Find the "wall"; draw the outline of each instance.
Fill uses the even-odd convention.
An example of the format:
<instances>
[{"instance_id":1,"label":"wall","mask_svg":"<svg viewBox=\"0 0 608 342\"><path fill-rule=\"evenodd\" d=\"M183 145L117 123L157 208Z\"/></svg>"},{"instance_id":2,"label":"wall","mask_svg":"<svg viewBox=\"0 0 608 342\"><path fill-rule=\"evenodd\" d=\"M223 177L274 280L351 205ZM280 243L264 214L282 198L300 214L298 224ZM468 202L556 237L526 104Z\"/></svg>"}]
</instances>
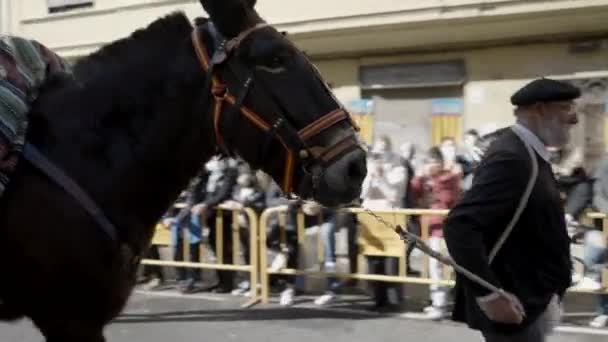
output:
<instances>
[{"instance_id":1,"label":"wall","mask_svg":"<svg viewBox=\"0 0 608 342\"><path fill-rule=\"evenodd\" d=\"M595 34L599 31L608 31L608 0L558 0L536 1L514 0L365 0L349 1L346 7L343 1L309 0L304 2L288 0L258 0L258 9L262 16L282 30L288 31L295 42L313 56L334 55L347 52L355 54L363 50L371 51L462 44L469 42L484 42L501 39L517 39L530 35ZM120 38L162 16L176 10L185 11L190 18L205 14L197 0L95 0L94 7L74 10L63 13L49 14L45 0L5 0L10 2L12 9L9 27L11 33L37 39L65 56L76 56L88 53L105 43ZM289 6L285 6L285 1L290 1Z\"/></svg>"},{"instance_id":2,"label":"wall","mask_svg":"<svg viewBox=\"0 0 608 342\"><path fill-rule=\"evenodd\" d=\"M386 57L370 57L330 60L324 60L317 63L327 81L335 85L335 91L343 102L359 98L361 93L358 86L358 68L362 65L394 63L409 63L461 59L465 61L468 79L464 87L464 128L481 128L490 123L502 126L512 123L512 107L509 102L510 96L525 83L534 78L540 77L569 78L580 78L608 76L608 44L603 44L600 50L587 53L575 54L568 53L569 44L538 44L537 45L515 46L481 49L440 54L408 54Z\"/></svg>"}]
</instances>

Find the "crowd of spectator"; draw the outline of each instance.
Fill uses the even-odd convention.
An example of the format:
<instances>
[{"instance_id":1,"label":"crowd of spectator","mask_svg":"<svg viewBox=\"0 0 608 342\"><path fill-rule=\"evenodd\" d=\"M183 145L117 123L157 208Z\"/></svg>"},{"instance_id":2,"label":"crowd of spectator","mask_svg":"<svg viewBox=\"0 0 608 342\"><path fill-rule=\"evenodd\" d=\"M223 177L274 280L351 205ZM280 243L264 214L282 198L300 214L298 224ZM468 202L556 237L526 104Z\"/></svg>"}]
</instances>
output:
<instances>
[{"instance_id":1,"label":"crowd of spectator","mask_svg":"<svg viewBox=\"0 0 608 342\"><path fill-rule=\"evenodd\" d=\"M272 255L269 267L276 271L286 268L297 268L300 254L297 235L296 212L304 212L305 226L319 228L324 254L323 271L334 272L337 264L336 245L336 232L346 229L350 272L356 272L358 222L355 215L331 210L312 203L286 199L280 189L267 175L252 170L242 161L231 158L214 158L206 164L204 169L181 195L175 206L168 210L162 221L163 226L171 231L171 248L173 260L184 260L184 243L188 243L189 261L201 261L201 243L209 246L211 262L217 259L215 219L219 213L213 209L219 205L234 209L251 208L259 214L267 208L285 205L288 209L284 223L277 217L271 218L267 233L268 248ZM420 153L409 142L395 149L387 136L380 137L370 146L366 177L361 194L362 206L373 210L404 208L450 209L471 185L475 167L483 155L478 144L480 137L477 131L470 130L465 133L460 147L454 137L445 137L440 144ZM605 238L601 232L601 222L596 227L579 224L586 210L608 213L608 156L599 163L591 175L585 168L583 154L575 146L552 152L553 170L564 199L565 217L573 240L581 241L584 252L584 273L573 276L574 286L591 290L601 289L601 274L608 258ZM208 291L238 295L248 295L250 287L248 280L237 281L238 274L231 271L216 271L216 283L204 287L200 269L176 268L179 291L186 293ZM450 303L450 288L438 284L443 276L443 265L432 258L428 264L428 274L435 283L430 288L429 305L423 310L424 317L437 320L446 317ZM369 282L375 308L381 310L401 307L405 297L403 286L379 282ZM446 253L442 230L443 215L412 218L408 224L408 230L418 234L422 225L429 227L430 235L428 242L431 248ZM299 290L297 276L281 276L273 277L273 285L280 291L280 305L291 306ZM356 282L345 282L329 277L324 291L314 302L318 305L327 305L336 300L341 289L354 286ZM222 257L224 263L233 263L232 212L223 211L223 236ZM366 266L369 273L380 274L397 274L397 258L368 257ZM160 267L146 266L143 275L147 288L157 288L165 282L165 277ZM244 261L249 261L249 226L247 215L237 216ZM608 323L608 296L602 294L598 299L598 314L589 324L594 327L606 327ZM422 270L408 267L408 275L419 275ZM159 258L158 250L154 245L148 257ZM408 263L412 252L411 247L407 251Z\"/></svg>"}]
</instances>

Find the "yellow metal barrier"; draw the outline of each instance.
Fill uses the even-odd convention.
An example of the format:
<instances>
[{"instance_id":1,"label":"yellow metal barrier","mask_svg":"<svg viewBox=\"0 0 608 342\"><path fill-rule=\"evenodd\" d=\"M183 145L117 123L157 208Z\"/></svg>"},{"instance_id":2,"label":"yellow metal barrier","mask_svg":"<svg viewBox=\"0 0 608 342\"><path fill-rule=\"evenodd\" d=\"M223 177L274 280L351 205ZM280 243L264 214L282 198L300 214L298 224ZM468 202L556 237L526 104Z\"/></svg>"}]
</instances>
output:
<instances>
[{"instance_id":1,"label":"yellow metal barrier","mask_svg":"<svg viewBox=\"0 0 608 342\"><path fill-rule=\"evenodd\" d=\"M147 265L218 270L248 272L250 275L250 287L251 299L242 307L251 307L260 301L259 290L259 269L258 256L260 255L258 239L258 216L254 210L249 208L245 208L241 210L236 210L227 207L219 206L216 210L215 230L216 246L216 257L217 263L189 262L185 262L158 260L146 259L142 260L142 264ZM247 216L249 228L249 239L250 257L249 264L236 264L239 258L240 244L240 230L238 216L241 213ZM224 264L223 242L223 216L224 211L228 211L232 213L232 236L233 252L232 256L233 264ZM156 233L153 239L153 244L166 245L171 245L171 240L170 233L162 224L158 224L156 228ZM184 256L188 254L189 243L184 243ZM204 248L201 244L201 249Z\"/></svg>"},{"instance_id":2,"label":"yellow metal barrier","mask_svg":"<svg viewBox=\"0 0 608 342\"><path fill-rule=\"evenodd\" d=\"M362 273L321 272L286 268L273 273L268 266L267 232L268 224L271 217L278 215L282 234L281 240L285 242L284 231L284 216L287 210L286 206L267 209L260 217L260 257L261 299L263 303L268 303L270 291L269 284L269 276L273 274L292 275L305 275L311 277L332 277L346 279L354 279L400 283L431 284L454 285L453 281L446 278L439 282L428 278L428 256L424 255L423 277L407 277L406 246L396 233L390 229L383 226L362 209L345 209L344 211L356 214L359 226L358 253L357 258L358 270L362 269L364 259L369 256L395 257L399 259L399 270L397 276ZM405 227L409 216L424 216L445 215L449 212L445 210L429 210L397 209L391 210L377 211L373 212L392 224L401 224ZM297 225L299 250L305 253L304 238L304 217L303 213L297 213ZM422 237L429 237L429 228L423 219L421 223ZM319 255L319 262L322 257L321 249Z\"/></svg>"},{"instance_id":3,"label":"yellow metal barrier","mask_svg":"<svg viewBox=\"0 0 608 342\"><path fill-rule=\"evenodd\" d=\"M424 255L421 277L407 277L407 271L405 245L392 230L384 226L363 209L345 209L345 211L356 214L359 226L358 253L357 258L358 270L361 270L362 262L366 256L395 257L399 259L399 270L398 275L394 276L359 273L350 273L311 271L286 268L273 273L268 266L267 231L269 219L278 214L281 231L282 248L286 242L284 225L287 206L271 208L262 213L259 226L260 236L259 242L261 299L263 303L267 303L270 295L269 276L273 274L292 275L303 275L311 277L332 277L346 279L356 279L400 283L425 284L436 284L437 282L429 278L428 271L429 256ZM402 224L405 228L409 218L416 216L423 218L438 215L447 215L450 211L444 210L410 209L396 209L375 211L373 212L391 224ZM304 238L304 217L302 213L297 213L297 230L299 249L301 253L305 253ZM597 291L580 290L573 288L568 292L601 294L599 293L608 293L608 268L603 271L603 290ZM453 269L446 266L443 279L439 284L450 286L454 285L453 276ZM597 213L590 213L589 218L603 219L603 231L608 240L608 215ZM423 240L428 241L430 233L428 223L425 219L421 219L421 236ZM319 248L319 261L322 261L323 252ZM323 245L319 241L319 246Z\"/></svg>"},{"instance_id":4,"label":"yellow metal barrier","mask_svg":"<svg viewBox=\"0 0 608 342\"><path fill-rule=\"evenodd\" d=\"M603 213L595 212L591 212L586 214L587 218L594 220L598 219L602 220L602 228L605 240L608 242L608 215ZM604 289L604 293L608 294L608 267L605 267L603 271L602 278L602 286ZM598 293L598 291L581 290L577 289L572 289L571 292L594 293Z\"/></svg>"}]
</instances>

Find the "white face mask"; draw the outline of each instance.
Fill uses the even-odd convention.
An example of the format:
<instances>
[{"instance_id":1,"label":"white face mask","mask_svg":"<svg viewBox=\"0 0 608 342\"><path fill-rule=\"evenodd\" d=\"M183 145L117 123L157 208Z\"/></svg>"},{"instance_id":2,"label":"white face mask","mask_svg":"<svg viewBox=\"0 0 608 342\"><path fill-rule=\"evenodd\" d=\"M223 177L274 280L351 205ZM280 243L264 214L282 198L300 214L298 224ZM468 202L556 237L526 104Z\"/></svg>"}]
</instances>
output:
<instances>
[{"instance_id":1,"label":"white face mask","mask_svg":"<svg viewBox=\"0 0 608 342\"><path fill-rule=\"evenodd\" d=\"M468 149L472 149L475 145L477 138L474 136L469 134L467 135L466 135L463 142L466 148L467 147Z\"/></svg>"},{"instance_id":2,"label":"white face mask","mask_svg":"<svg viewBox=\"0 0 608 342\"><path fill-rule=\"evenodd\" d=\"M456 157L456 150L455 146L451 145L445 145L440 148L441 151L445 161L454 161Z\"/></svg>"},{"instance_id":3,"label":"white face mask","mask_svg":"<svg viewBox=\"0 0 608 342\"><path fill-rule=\"evenodd\" d=\"M213 159L212 159L205 164L205 169L210 172L215 172L221 170L223 167L222 163L219 159L215 158Z\"/></svg>"}]
</instances>

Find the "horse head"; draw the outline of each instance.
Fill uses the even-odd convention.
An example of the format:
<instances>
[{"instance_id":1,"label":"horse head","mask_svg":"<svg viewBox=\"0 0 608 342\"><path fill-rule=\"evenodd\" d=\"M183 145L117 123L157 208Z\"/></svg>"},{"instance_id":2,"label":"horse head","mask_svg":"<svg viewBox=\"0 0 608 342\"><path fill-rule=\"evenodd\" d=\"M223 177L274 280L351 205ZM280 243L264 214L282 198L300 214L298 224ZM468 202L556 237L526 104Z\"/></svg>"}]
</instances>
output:
<instances>
[{"instance_id":1,"label":"horse head","mask_svg":"<svg viewBox=\"0 0 608 342\"><path fill-rule=\"evenodd\" d=\"M201 64L213 78L208 78L208 89L216 103L213 115L216 144L222 153L239 155L255 168L260 168L271 176L282 188L285 193L293 193L305 198L311 198L329 207L348 203L358 198L366 172L365 153L359 142L356 126L348 113L334 96L315 67L305 55L281 33L263 21L254 8L256 0L200 0L211 20L199 20L193 38Z\"/></svg>"}]
</instances>

